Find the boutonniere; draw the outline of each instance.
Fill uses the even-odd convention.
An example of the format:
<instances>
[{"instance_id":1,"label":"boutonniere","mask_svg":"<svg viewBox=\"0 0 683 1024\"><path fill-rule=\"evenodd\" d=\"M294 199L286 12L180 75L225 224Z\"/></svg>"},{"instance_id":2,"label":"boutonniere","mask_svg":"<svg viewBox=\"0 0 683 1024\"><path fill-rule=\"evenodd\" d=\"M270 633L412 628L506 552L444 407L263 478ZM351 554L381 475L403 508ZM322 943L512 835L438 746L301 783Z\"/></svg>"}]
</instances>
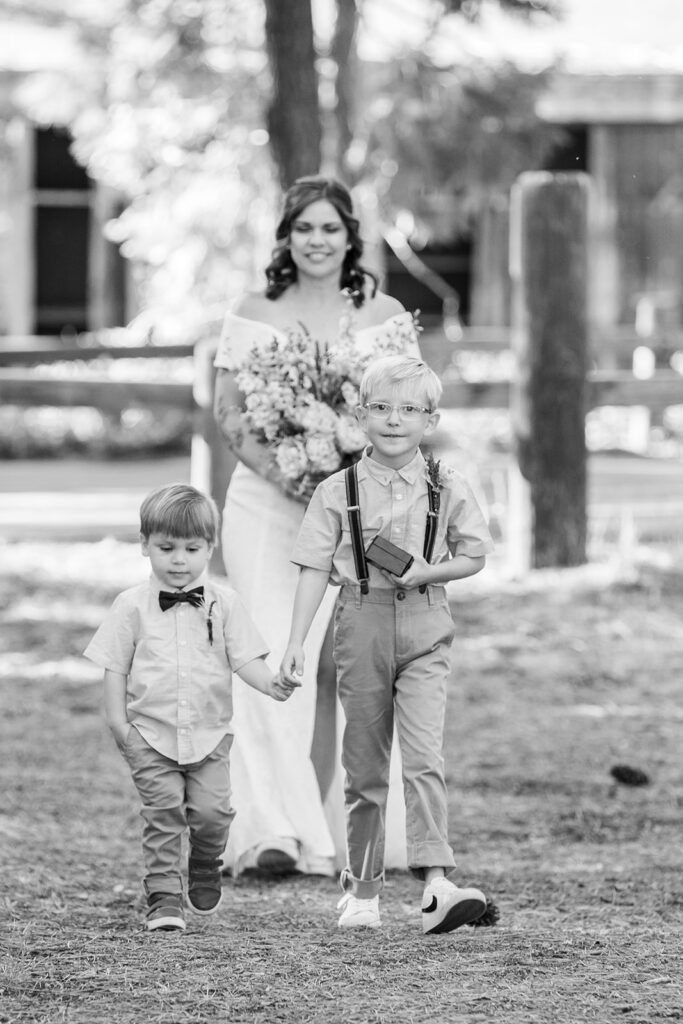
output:
<instances>
[{"instance_id":1,"label":"boutonniere","mask_svg":"<svg viewBox=\"0 0 683 1024\"><path fill-rule=\"evenodd\" d=\"M430 505L430 515L438 516L440 505L440 491L442 484L440 476L440 468L441 464L440 460L436 460L431 452L429 452L426 459L426 463L427 475L431 490Z\"/></svg>"},{"instance_id":2,"label":"boutonniere","mask_svg":"<svg viewBox=\"0 0 683 1024\"><path fill-rule=\"evenodd\" d=\"M213 626L212 615L213 609L216 604L216 600L212 600L208 607L207 613L207 617L206 621L209 644L213 647Z\"/></svg>"}]
</instances>

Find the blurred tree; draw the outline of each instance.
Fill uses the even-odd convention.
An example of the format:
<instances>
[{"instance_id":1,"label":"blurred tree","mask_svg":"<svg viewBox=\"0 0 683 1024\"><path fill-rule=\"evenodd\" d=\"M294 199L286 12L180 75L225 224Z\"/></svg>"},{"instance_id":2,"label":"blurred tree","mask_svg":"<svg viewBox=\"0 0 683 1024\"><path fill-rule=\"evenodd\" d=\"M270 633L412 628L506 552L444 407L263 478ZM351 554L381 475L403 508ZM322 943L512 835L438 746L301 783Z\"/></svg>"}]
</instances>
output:
<instances>
[{"instance_id":1,"label":"blurred tree","mask_svg":"<svg viewBox=\"0 0 683 1024\"><path fill-rule=\"evenodd\" d=\"M263 129L269 85L261 6L245 0L114 0L109 7L75 1L32 0L30 16L77 35L82 60L74 67L30 77L18 94L25 109L37 123L67 125L74 139L73 152L95 180L123 196L125 209L107 230L132 263L142 311L135 323L140 332L167 341L187 341L213 330L224 309L226 296L248 288L266 261L275 195L267 132ZM5 0L0 12L17 9Z\"/></svg>"},{"instance_id":2,"label":"blurred tree","mask_svg":"<svg viewBox=\"0 0 683 1024\"><path fill-rule=\"evenodd\" d=\"M550 73L525 74L513 63L437 59L440 38L447 29L452 39L457 38L459 24L478 21L487 5L487 0L428 0L410 10L415 17L422 11L422 24L412 46L394 59L359 69L353 44L365 0L336 0L336 25L327 51L334 68L327 74L335 82L335 93L329 104L334 116L328 119L333 137L323 148L334 157L334 170L348 181L370 183L388 211L409 208L432 238L450 238L463 228L491 190L507 191L521 170L540 166L544 157L563 133L541 121L534 111L537 97L547 84ZM560 11L554 0L488 0L488 4L528 19L534 16L556 17Z\"/></svg>"},{"instance_id":3,"label":"blurred tree","mask_svg":"<svg viewBox=\"0 0 683 1024\"><path fill-rule=\"evenodd\" d=\"M289 0L286 4L278 0L265 0L266 15L265 30L273 83L267 120L272 151L278 167L281 185L285 188L298 177L307 174L315 174L319 170L322 133L318 99L318 81L312 19L311 0Z\"/></svg>"},{"instance_id":4,"label":"blurred tree","mask_svg":"<svg viewBox=\"0 0 683 1024\"><path fill-rule=\"evenodd\" d=\"M82 60L66 70L40 73L20 93L25 108L38 123L68 126L74 138L74 153L97 181L123 195L125 208L108 230L131 260L143 310L136 323L163 340L196 338L219 316L227 296L253 283L266 260L275 201L272 155L281 184L324 166L352 182L368 181L390 209L408 206L434 231L453 235L453 218L465 218L484 190L496 182L504 188L524 166L534 166L546 131L532 112L539 80L521 76L516 68L442 67L429 56L433 40L455 14L476 20L484 0L415 0L414 8L425 24L412 52L361 75L355 48L356 29L366 0L334 0L335 17L327 39L314 38L311 0L133 0L112 0L106 5L80 0L0 0L0 13L62 27L78 39ZM499 5L521 14L552 10L553 0L495 0ZM458 197L448 217L430 207L429 197L439 192Z\"/></svg>"}]
</instances>

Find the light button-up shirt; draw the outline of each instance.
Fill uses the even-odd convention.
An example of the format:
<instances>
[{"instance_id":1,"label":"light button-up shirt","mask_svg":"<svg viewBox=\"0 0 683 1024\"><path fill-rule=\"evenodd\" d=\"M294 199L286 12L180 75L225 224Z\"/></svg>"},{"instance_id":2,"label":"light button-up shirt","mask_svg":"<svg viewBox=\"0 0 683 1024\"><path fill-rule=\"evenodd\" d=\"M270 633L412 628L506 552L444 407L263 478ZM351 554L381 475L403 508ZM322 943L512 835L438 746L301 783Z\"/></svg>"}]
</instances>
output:
<instances>
[{"instance_id":1,"label":"light button-up shirt","mask_svg":"<svg viewBox=\"0 0 683 1024\"><path fill-rule=\"evenodd\" d=\"M153 575L149 581L127 590L119 595L85 651L85 656L102 667L127 676L126 703L128 720L154 749L180 764L196 763L206 757L232 729L232 674L253 660L268 654L268 648L233 590L204 576L191 585L204 584L204 607L179 603L162 612L159 602L160 583ZM213 642L209 640L208 618L210 608Z\"/></svg>"},{"instance_id":2,"label":"light button-up shirt","mask_svg":"<svg viewBox=\"0 0 683 1024\"><path fill-rule=\"evenodd\" d=\"M358 489L364 548L379 534L411 554L422 556L428 510L427 465L420 450L406 466L397 471L373 461L367 448L358 463ZM334 586L357 581L348 517L344 470L330 476L317 487L308 506L291 558L295 564L327 571ZM442 465L440 472L440 491L441 505L432 561L435 565L458 553L477 558L493 550L490 533L482 512L467 481L457 471ZM368 565L370 587L392 588L392 583L376 566Z\"/></svg>"}]
</instances>

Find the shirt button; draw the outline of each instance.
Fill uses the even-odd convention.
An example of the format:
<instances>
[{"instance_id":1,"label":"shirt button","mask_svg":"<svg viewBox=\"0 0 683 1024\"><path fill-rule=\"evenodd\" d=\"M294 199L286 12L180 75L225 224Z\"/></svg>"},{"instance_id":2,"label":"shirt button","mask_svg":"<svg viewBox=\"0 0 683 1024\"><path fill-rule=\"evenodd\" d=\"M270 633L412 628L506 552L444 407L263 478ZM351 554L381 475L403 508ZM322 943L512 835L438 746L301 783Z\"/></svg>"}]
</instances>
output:
<instances>
[{"instance_id":1,"label":"shirt button","mask_svg":"<svg viewBox=\"0 0 683 1024\"><path fill-rule=\"evenodd\" d=\"M182 699L178 702L181 706L185 706L187 703L188 702L184 699Z\"/></svg>"},{"instance_id":2,"label":"shirt button","mask_svg":"<svg viewBox=\"0 0 683 1024\"><path fill-rule=\"evenodd\" d=\"M397 600L402 601L405 599L405 592L401 590L399 590L396 595L397 599Z\"/></svg>"},{"instance_id":3,"label":"shirt button","mask_svg":"<svg viewBox=\"0 0 683 1024\"><path fill-rule=\"evenodd\" d=\"M180 646L186 646L186 641L182 640L178 643L180 643Z\"/></svg>"},{"instance_id":4,"label":"shirt button","mask_svg":"<svg viewBox=\"0 0 683 1024\"><path fill-rule=\"evenodd\" d=\"M401 494L397 494L395 497L396 500L399 501L403 499L403 495Z\"/></svg>"}]
</instances>

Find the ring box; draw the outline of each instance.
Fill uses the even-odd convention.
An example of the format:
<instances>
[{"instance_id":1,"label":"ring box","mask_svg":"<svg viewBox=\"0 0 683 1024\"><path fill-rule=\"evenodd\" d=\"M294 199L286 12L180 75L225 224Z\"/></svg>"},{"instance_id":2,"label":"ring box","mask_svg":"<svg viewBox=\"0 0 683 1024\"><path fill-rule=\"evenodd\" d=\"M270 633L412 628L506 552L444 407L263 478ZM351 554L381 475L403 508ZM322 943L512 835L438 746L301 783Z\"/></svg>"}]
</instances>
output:
<instances>
[{"instance_id":1,"label":"ring box","mask_svg":"<svg viewBox=\"0 0 683 1024\"><path fill-rule=\"evenodd\" d=\"M413 556L388 540L380 536L376 536L368 546L365 552L367 561L379 568L383 569L398 577L402 576L414 561Z\"/></svg>"}]
</instances>

